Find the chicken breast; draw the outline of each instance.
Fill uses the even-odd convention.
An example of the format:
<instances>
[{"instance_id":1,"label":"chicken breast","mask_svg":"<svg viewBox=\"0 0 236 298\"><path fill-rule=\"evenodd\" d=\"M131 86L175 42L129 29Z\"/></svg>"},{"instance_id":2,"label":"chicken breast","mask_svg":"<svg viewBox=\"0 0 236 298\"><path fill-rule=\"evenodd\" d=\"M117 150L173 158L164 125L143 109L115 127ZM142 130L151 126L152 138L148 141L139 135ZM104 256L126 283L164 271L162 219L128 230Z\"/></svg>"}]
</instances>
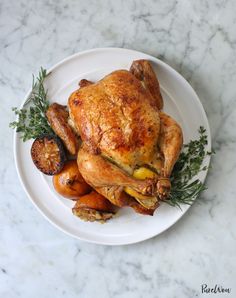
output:
<instances>
[{"instance_id":1,"label":"chicken breast","mask_svg":"<svg viewBox=\"0 0 236 298\"><path fill-rule=\"evenodd\" d=\"M127 70L119 70L110 74L97 83L86 86L76 91L70 96L68 104L69 104L70 115L74 122L79 132L83 142L86 144L88 149L94 154L100 154L110 160L129 173L131 173L136 166L149 163L152 159L156 151L160 128L160 119L158 109L151 104L152 100L150 92L146 90L138 79Z\"/></svg>"}]
</instances>

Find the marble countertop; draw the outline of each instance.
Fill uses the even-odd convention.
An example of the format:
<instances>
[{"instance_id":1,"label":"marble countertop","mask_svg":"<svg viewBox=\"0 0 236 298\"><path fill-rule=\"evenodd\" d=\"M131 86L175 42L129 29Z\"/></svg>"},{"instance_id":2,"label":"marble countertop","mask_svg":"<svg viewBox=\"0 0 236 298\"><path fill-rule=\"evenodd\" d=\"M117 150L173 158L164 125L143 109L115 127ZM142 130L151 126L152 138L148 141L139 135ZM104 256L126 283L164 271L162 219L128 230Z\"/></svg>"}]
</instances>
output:
<instances>
[{"instance_id":1,"label":"marble countertop","mask_svg":"<svg viewBox=\"0 0 236 298\"><path fill-rule=\"evenodd\" d=\"M0 297L71 297L122 297L126 298L133 297L236 297L236 215L236 189L235 184L236 170L236 4L234 0L201 1L171 0L123 1L93 0L83 1L23 0L15 1L1 0L0 5L0 85L1 106L0 165ZM41 66L48 68L65 57L82 50L107 46L131 48L156 56L168 63L185 77L197 92L208 115L216 154L212 160L212 167L207 180L208 189L202 196L201 203L195 203L181 220L167 231L159 236L144 242L130 246L110 247L89 244L73 239L59 231L42 217L27 198L19 182L14 165L12 133L7 124L13 120L11 106L18 106L31 84L31 73L36 73ZM216 284L226 288L232 288L230 294L206 294L201 291L202 283L214 288Z\"/></svg>"}]
</instances>

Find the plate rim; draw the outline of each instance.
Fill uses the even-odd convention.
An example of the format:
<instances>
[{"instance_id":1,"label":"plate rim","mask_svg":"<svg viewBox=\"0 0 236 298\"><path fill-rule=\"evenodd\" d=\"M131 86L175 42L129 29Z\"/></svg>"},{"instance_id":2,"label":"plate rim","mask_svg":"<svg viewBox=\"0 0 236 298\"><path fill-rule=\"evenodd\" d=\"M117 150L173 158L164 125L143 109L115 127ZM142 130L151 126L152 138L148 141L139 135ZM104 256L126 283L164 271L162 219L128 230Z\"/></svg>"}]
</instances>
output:
<instances>
[{"instance_id":1,"label":"plate rim","mask_svg":"<svg viewBox=\"0 0 236 298\"><path fill-rule=\"evenodd\" d=\"M15 128L14 130L13 137L13 147L14 159L18 178L22 187L26 194L29 199L36 208L43 216L48 221L59 230L75 239L84 241L88 243L103 245L117 246L124 245L128 245L138 243L152 238L161 234L169 229L177 223L187 212L192 205L185 206L185 209L182 214L173 221L171 225L162 229L158 234L154 232L150 235L144 236L140 239L122 242L116 243L111 242L113 241L100 241L91 239L87 239L86 237L76 235L68 231L61 226L56 223L49 217L43 211L36 203L31 196L26 186L20 173L20 168L18 156L17 140L18 136ZM183 76L167 63L153 56L143 52L131 49L126 48L112 47L100 47L91 49L78 52L66 57L48 69L48 74L68 61L82 55L96 52L105 51L125 51L131 52L136 54L140 54L148 56L157 62L158 64L163 66L174 73L188 88L190 88L196 100L205 121L207 134L208 140L208 146L211 151L212 145L212 141L210 128L208 119L205 111L201 101L193 87L190 84ZM31 89L29 89L19 107L22 108L25 102L31 93ZM205 172L205 176L202 183L204 183L208 174L209 167ZM210 166L211 158L210 154L207 158L207 162Z\"/></svg>"}]
</instances>

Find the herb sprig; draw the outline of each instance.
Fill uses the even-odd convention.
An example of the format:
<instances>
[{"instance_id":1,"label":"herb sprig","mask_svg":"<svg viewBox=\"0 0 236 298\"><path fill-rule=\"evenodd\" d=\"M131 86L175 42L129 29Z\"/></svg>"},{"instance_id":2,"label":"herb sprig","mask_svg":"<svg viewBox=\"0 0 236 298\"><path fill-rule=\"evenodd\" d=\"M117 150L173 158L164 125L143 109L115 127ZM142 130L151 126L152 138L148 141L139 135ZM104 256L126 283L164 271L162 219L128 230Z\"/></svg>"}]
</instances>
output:
<instances>
[{"instance_id":1,"label":"herb sprig","mask_svg":"<svg viewBox=\"0 0 236 298\"><path fill-rule=\"evenodd\" d=\"M172 206L176 206L180 207L180 204L186 204L191 205L196 198L202 191L206 189L203 183L198 179L192 181L195 176L201 171L207 170L206 166L202 167L203 161L206 155L210 155L214 152L207 152L205 148L208 143L207 140L206 130L201 126L199 129L199 139L190 141L188 144L184 145L183 151L180 155L179 159L176 163L171 176L171 183L172 185L170 195L168 199L164 201Z\"/></svg>"},{"instance_id":2,"label":"herb sprig","mask_svg":"<svg viewBox=\"0 0 236 298\"><path fill-rule=\"evenodd\" d=\"M44 134L54 134L47 120L46 116L46 112L49 106L49 102L47 99L47 92L44 87L43 83L48 74L45 69L41 68L39 72L38 76L35 81L34 75L33 77L32 90L22 109L17 109L16 107L12 108L13 111L17 117L17 121L11 122L9 126L12 128L16 128L16 132L19 132L24 142L30 139L34 139Z\"/></svg>"}]
</instances>

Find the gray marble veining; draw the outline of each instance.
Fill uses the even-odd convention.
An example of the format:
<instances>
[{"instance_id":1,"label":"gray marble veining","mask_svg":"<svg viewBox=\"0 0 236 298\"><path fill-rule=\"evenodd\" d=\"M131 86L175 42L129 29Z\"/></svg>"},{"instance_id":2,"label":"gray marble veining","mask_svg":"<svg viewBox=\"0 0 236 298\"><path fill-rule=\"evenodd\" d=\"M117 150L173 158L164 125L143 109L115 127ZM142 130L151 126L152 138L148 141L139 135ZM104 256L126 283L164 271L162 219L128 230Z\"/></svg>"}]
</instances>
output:
<instances>
[{"instance_id":1,"label":"gray marble veining","mask_svg":"<svg viewBox=\"0 0 236 298\"><path fill-rule=\"evenodd\" d=\"M236 3L232 0L202 1L173 0L121 1L95 0L82 1L22 0L16 1L0 0L0 94L1 99L0 174L0 297L105 297L167 297L236 297L236 234L235 230L236 222L236 190L235 186L236 172L236 17ZM57 230L46 221L30 203L19 184L13 160L12 147L12 132L7 125L13 118L10 107L19 105L31 84L30 73L36 73L41 65L47 68L69 55L82 50L107 46L123 47L139 50L161 58L177 70L189 81L200 97L208 116L213 138L213 146L217 153L212 160L212 167L207 180L208 189L202 196L200 203L195 203L181 220L166 232L155 238L135 245L120 247L107 247L88 244L73 239ZM205 283L212 287L216 284L231 288L231 294L201 294L201 286Z\"/></svg>"}]
</instances>

